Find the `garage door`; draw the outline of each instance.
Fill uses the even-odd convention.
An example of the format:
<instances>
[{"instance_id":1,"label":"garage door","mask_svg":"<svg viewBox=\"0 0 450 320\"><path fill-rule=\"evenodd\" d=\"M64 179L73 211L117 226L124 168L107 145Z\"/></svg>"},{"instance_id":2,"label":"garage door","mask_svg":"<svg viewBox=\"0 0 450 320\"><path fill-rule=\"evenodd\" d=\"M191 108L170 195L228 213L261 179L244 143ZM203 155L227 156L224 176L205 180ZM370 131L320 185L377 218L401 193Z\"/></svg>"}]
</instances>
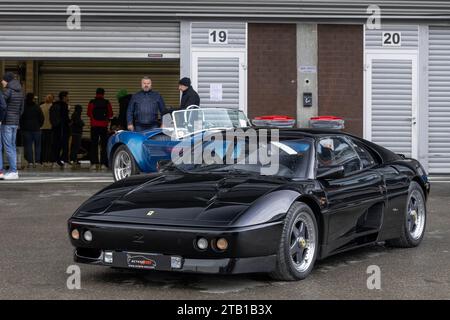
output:
<instances>
[{"instance_id":1,"label":"garage door","mask_svg":"<svg viewBox=\"0 0 450 320\"><path fill-rule=\"evenodd\" d=\"M429 173L450 173L450 28L446 27L429 27L429 107L428 111L429 123L428 143L429 165Z\"/></svg>"},{"instance_id":2,"label":"garage door","mask_svg":"<svg viewBox=\"0 0 450 320\"><path fill-rule=\"evenodd\" d=\"M383 146L397 153L401 153L408 157L417 157L417 135L416 131L417 123L416 117L417 107L417 60L415 55L395 54L387 54L368 54L367 59L369 68L366 73L367 92L366 101L367 118L366 125L366 137L374 142Z\"/></svg>"},{"instance_id":3,"label":"garage door","mask_svg":"<svg viewBox=\"0 0 450 320\"><path fill-rule=\"evenodd\" d=\"M65 21L58 22L10 21L0 21L0 57L13 57L49 59L54 58L67 58L71 59L86 58L146 58L150 57L167 58L179 58L180 48L180 28L178 22L86 22L82 21L81 30L68 30Z\"/></svg>"},{"instance_id":4,"label":"garage door","mask_svg":"<svg viewBox=\"0 0 450 320\"><path fill-rule=\"evenodd\" d=\"M246 83L244 63L245 59L245 53L235 52L226 53L222 52L193 52L192 78L194 87L198 91L201 101L201 107L222 107L239 109L246 112L246 92L245 94Z\"/></svg>"},{"instance_id":5,"label":"garage door","mask_svg":"<svg viewBox=\"0 0 450 320\"><path fill-rule=\"evenodd\" d=\"M39 72L39 96L42 101L46 95L50 93L57 96L58 92L65 90L69 91L71 106L78 104L83 106L83 115L86 123L85 134L89 132L89 122L86 116L86 109L89 101L95 97L95 92L96 88L101 87L106 90L106 98L110 100L112 104L115 116L118 116L119 110L119 106L116 98L116 94L119 89L123 88L127 89L129 93L134 93L140 90L140 81L143 75L147 75L152 78L154 90L160 92L164 99L167 106L179 106L179 93L177 85L179 78L179 61L173 61L136 62L122 61L110 62L112 61L45 61L40 63Z\"/></svg>"}]
</instances>

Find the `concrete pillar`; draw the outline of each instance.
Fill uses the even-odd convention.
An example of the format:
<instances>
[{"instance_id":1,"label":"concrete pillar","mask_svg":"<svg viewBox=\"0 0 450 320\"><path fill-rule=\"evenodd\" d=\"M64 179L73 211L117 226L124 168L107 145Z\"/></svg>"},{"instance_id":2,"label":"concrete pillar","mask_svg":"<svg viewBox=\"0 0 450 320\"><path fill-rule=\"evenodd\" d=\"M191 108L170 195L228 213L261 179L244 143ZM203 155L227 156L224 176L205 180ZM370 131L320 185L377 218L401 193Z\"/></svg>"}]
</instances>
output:
<instances>
[{"instance_id":1,"label":"concrete pillar","mask_svg":"<svg viewBox=\"0 0 450 320\"><path fill-rule=\"evenodd\" d=\"M309 123L309 118L318 115L318 81L317 77L318 61L317 57L318 53L317 24L297 24L297 70L298 74L297 95L297 126L302 127L307 127ZM304 107L303 100L304 93L312 93L312 107Z\"/></svg>"},{"instance_id":2,"label":"concrete pillar","mask_svg":"<svg viewBox=\"0 0 450 320\"><path fill-rule=\"evenodd\" d=\"M191 43L190 39L191 35L191 21L181 21L180 24L180 78L185 77L191 77Z\"/></svg>"}]
</instances>

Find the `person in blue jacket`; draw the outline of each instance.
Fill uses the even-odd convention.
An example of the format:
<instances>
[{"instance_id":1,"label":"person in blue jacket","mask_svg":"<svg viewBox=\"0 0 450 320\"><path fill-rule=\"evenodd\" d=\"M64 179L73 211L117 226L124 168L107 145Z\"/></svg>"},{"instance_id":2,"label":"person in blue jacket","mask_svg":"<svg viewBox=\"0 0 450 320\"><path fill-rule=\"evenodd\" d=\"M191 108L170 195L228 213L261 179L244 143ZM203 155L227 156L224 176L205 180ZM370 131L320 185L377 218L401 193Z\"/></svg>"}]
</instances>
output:
<instances>
[{"instance_id":1,"label":"person in blue jacket","mask_svg":"<svg viewBox=\"0 0 450 320\"><path fill-rule=\"evenodd\" d=\"M142 90L133 95L130 101L127 112L127 118L128 130L133 131L143 131L155 128L159 126L158 119L158 112L162 116L166 111L165 103L161 95L152 89L152 82L150 78L144 77L141 82Z\"/></svg>"}]
</instances>

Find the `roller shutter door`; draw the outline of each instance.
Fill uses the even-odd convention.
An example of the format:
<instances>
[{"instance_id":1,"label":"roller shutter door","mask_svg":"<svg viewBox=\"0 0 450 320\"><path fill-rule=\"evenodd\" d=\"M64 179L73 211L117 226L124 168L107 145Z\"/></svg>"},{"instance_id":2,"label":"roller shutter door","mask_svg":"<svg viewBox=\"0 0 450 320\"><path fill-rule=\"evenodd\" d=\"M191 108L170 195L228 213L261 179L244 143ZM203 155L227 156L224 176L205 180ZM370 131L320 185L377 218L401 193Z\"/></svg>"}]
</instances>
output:
<instances>
[{"instance_id":1,"label":"roller shutter door","mask_svg":"<svg viewBox=\"0 0 450 320\"><path fill-rule=\"evenodd\" d=\"M429 107L428 111L429 125L428 139L429 173L450 173L450 28L446 27L429 27Z\"/></svg>"},{"instance_id":2,"label":"roller shutter door","mask_svg":"<svg viewBox=\"0 0 450 320\"><path fill-rule=\"evenodd\" d=\"M151 77L153 82L153 88L161 94L166 102L166 106L173 106L177 107L179 104L179 93L177 85L179 78L179 61L134 62L86 61L45 61L40 64L39 70L40 74L39 79L39 96L42 102L46 94L52 93L56 98L59 92L65 90L69 91L70 103L71 107L77 104L83 105L83 116L86 123L85 134L88 134L90 127L86 114L88 102L95 97L95 92L96 88L101 87L105 89L106 93L105 97L111 101L115 117L119 115L119 106L116 98L116 94L119 89L123 88L127 89L129 93L134 93L140 90L140 81L143 75L147 75Z\"/></svg>"},{"instance_id":3,"label":"roller shutter door","mask_svg":"<svg viewBox=\"0 0 450 320\"><path fill-rule=\"evenodd\" d=\"M370 67L368 91L369 98L370 122L370 134L369 138L374 142L383 146L397 153L401 153L408 157L416 157L416 150L415 128L416 124L415 115L417 95L415 73L416 75L416 60L407 58L402 56L395 58L390 58L382 59L383 55L369 55Z\"/></svg>"},{"instance_id":4,"label":"roller shutter door","mask_svg":"<svg viewBox=\"0 0 450 320\"><path fill-rule=\"evenodd\" d=\"M239 58L199 58L198 63L198 91L201 101L202 107L219 107L221 106L235 108L239 108ZM222 101L211 101L210 95L211 85L216 83L222 85Z\"/></svg>"},{"instance_id":5,"label":"roller shutter door","mask_svg":"<svg viewBox=\"0 0 450 320\"><path fill-rule=\"evenodd\" d=\"M178 22L86 22L82 21L81 30L69 30L65 22L3 21L0 25L0 57L7 57L40 58L40 59L61 58L75 59L80 58L146 58L150 57L169 58L179 58L180 50L180 28Z\"/></svg>"}]
</instances>

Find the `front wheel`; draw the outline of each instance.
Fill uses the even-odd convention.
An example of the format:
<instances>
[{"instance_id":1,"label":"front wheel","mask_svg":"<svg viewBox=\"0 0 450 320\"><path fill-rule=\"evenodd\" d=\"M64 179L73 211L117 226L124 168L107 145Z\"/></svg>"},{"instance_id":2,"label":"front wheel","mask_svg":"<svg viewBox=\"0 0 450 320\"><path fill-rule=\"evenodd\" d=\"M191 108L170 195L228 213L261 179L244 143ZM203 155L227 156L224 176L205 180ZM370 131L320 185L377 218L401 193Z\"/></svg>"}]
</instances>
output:
<instances>
[{"instance_id":1,"label":"front wheel","mask_svg":"<svg viewBox=\"0 0 450 320\"><path fill-rule=\"evenodd\" d=\"M286 216L279 247L277 254L277 260L276 269L271 275L274 279L286 281L300 280L305 278L309 275L313 268L317 255L319 240L319 235L317 222L314 214L310 207L305 204L300 202L295 202L290 208Z\"/></svg>"},{"instance_id":2,"label":"front wheel","mask_svg":"<svg viewBox=\"0 0 450 320\"><path fill-rule=\"evenodd\" d=\"M130 176L138 174L139 170L133 156L126 146L122 145L117 148L117 149L114 153L112 162L113 168L112 168L114 180L117 181L124 179Z\"/></svg>"},{"instance_id":3,"label":"front wheel","mask_svg":"<svg viewBox=\"0 0 450 320\"><path fill-rule=\"evenodd\" d=\"M424 236L427 216L426 201L424 193L421 187L417 182L413 181L410 186L409 189L406 208L401 231L399 238L387 241L388 245L396 247L409 248L418 246L421 242Z\"/></svg>"}]
</instances>

